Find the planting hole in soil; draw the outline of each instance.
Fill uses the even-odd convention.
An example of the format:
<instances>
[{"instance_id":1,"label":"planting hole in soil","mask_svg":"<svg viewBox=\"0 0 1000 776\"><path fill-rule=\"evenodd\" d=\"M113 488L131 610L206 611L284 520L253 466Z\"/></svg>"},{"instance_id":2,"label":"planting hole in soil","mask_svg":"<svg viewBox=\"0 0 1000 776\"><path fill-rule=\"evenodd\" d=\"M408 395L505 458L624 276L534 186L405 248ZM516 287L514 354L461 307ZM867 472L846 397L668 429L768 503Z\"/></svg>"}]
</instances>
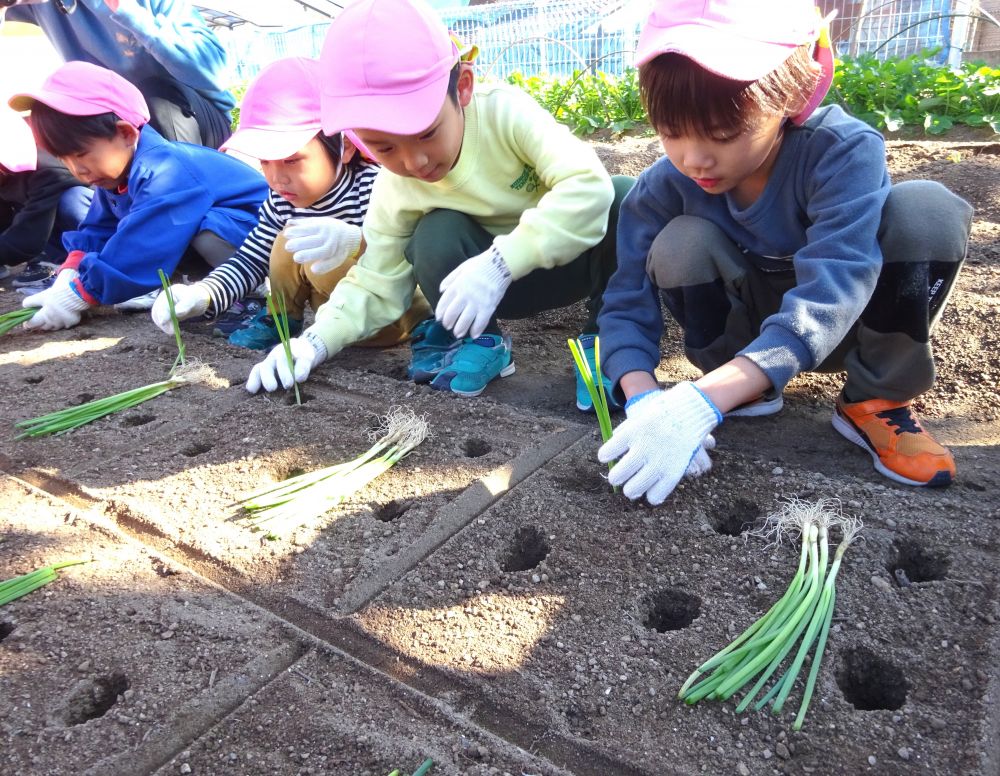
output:
<instances>
[{"instance_id":1,"label":"planting hole in soil","mask_svg":"<svg viewBox=\"0 0 1000 776\"><path fill-rule=\"evenodd\" d=\"M76 396L76 404L83 404L92 401L97 398L95 394L87 392L83 392Z\"/></svg>"},{"instance_id":2,"label":"planting hole in soil","mask_svg":"<svg viewBox=\"0 0 1000 776\"><path fill-rule=\"evenodd\" d=\"M539 529L533 526L519 528L515 535L505 561L501 564L503 572L516 572L529 570L535 568L546 558L550 551L550 547Z\"/></svg>"},{"instance_id":3,"label":"planting hole in soil","mask_svg":"<svg viewBox=\"0 0 1000 776\"><path fill-rule=\"evenodd\" d=\"M761 514L761 510L759 506L747 500L738 499L728 505L723 504L712 518L712 525L716 533L729 536L739 536L746 531L754 527Z\"/></svg>"},{"instance_id":4,"label":"planting hole in soil","mask_svg":"<svg viewBox=\"0 0 1000 776\"><path fill-rule=\"evenodd\" d=\"M156 416L150 413L144 413L125 417L122 421L122 425L128 427L136 427L144 425L156 420Z\"/></svg>"},{"instance_id":5,"label":"planting hole in soil","mask_svg":"<svg viewBox=\"0 0 1000 776\"><path fill-rule=\"evenodd\" d=\"M1 642L14 631L15 627L13 623L6 621L2 621L0 624L0 642Z\"/></svg>"},{"instance_id":6,"label":"planting hole in soil","mask_svg":"<svg viewBox=\"0 0 1000 776\"><path fill-rule=\"evenodd\" d=\"M195 442L181 449L181 454L187 457L195 457L204 453L208 452L212 449L212 445L206 442Z\"/></svg>"},{"instance_id":7,"label":"planting hole in soil","mask_svg":"<svg viewBox=\"0 0 1000 776\"><path fill-rule=\"evenodd\" d=\"M301 399L301 403L297 402L295 391L291 390L287 391L282 400L282 403L287 406L303 406L314 398L314 395L308 393L299 386L299 395Z\"/></svg>"},{"instance_id":8,"label":"planting hole in soil","mask_svg":"<svg viewBox=\"0 0 1000 776\"><path fill-rule=\"evenodd\" d=\"M902 670L894 664L881 658L864 646L849 650L843 657L841 666L836 675L836 680L846 700L859 710L896 710L902 707L906 700L908 686Z\"/></svg>"},{"instance_id":9,"label":"planting hole in soil","mask_svg":"<svg viewBox=\"0 0 1000 776\"><path fill-rule=\"evenodd\" d=\"M471 438L464 441L462 447L462 451L465 456L469 458L476 458L481 457L490 453L492 449L489 444L482 440Z\"/></svg>"},{"instance_id":10,"label":"planting hole in soil","mask_svg":"<svg viewBox=\"0 0 1000 776\"><path fill-rule=\"evenodd\" d=\"M44 380L44 376L29 376L24 378L25 382L32 385L36 385L40 383Z\"/></svg>"},{"instance_id":11,"label":"planting hole in soil","mask_svg":"<svg viewBox=\"0 0 1000 776\"><path fill-rule=\"evenodd\" d=\"M887 569L900 587L907 587L910 583L939 581L945 578L951 562L950 558L942 552L935 552L912 540L904 539L895 542L891 549Z\"/></svg>"},{"instance_id":12,"label":"planting hole in soil","mask_svg":"<svg viewBox=\"0 0 1000 776\"><path fill-rule=\"evenodd\" d=\"M679 589L673 588L666 588L651 595L646 602L647 612L644 622L645 626L660 633L686 628L700 615L701 598Z\"/></svg>"},{"instance_id":13,"label":"planting hole in soil","mask_svg":"<svg viewBox=\"0 0 1000 776\"><path fill-rule=\"evenodd\" d=\"M63 717L68 725L77 725L102 716L115 705L119 696L127 690L129 686L128 678L121 672L115 672L107 676L83 682L75 691L69 700Z\"/></svg>"},{"instance_id":14,"label":"planting hole in soil","mask_svg":"<svg viewBox=\"0 0 1000 776\"><path fill-rule=\"evenodd\" d=\"M412 504L412 500L401 500L395 499L378 508L375 512L375 518L382 522L391 522L397 519L401 516L409 509Z\"/></svg>"}]
</instances>

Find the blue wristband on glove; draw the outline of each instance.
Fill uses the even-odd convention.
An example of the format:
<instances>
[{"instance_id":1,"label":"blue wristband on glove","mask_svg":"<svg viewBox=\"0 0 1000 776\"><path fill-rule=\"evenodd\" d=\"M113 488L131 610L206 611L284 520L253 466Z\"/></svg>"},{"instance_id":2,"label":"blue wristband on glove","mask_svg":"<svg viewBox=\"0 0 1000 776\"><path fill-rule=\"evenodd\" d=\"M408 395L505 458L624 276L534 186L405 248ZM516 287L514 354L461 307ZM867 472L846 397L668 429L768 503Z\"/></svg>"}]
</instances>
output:
<instances>
[{"instance_id":1,"label":"blue wristband on glove","mask_svg":"<svg viewBox=\"0 0 1000 776\"><path fill-rule=\"evenodd\" d=\"M654 389L651 389L641 393L634 395L628 399L624 407L626 410L633 405L644 398L654 394L658 393L663 389L658 388Z\"/></svg>"}]
</instances>

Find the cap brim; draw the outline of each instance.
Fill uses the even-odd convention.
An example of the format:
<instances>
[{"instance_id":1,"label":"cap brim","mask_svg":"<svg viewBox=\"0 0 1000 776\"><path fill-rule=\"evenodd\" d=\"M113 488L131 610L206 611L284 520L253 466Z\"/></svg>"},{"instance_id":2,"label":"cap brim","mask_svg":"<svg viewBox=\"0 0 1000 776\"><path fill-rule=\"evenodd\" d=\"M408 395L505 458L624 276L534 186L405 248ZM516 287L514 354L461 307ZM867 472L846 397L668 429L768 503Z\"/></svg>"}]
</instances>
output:
<instances>
[{"instance_id":1,"label":"cap brim","mask_svg":"<svg viewBox=\"0 0 1000 776\"><path fill-rule=\"evenodd\" d=\"M95 104L91 102L79 99L63 92L56 92L43 89L20 93L11 97L8 103L13 109L20 111L30 111L36 101L62 113L75 116L91 116L115 111L111 108Z\"/></svg>"},{"instance_id":2,"label":"cap brim","mask_svg":"<svg viewBox=\"0 0 1000 776\"><path fill-rule=\"evenodd\" d=\"M711 72L728 79L746 81L757 80L774 71L794 52L796 46L752 40L715 28L700 25L688 24L663 29L650 26L643 30L636 51L636 65L641 66L664 53L676 53L687 57Z\"/></svg>"},{"instance_id":3,"label":"cap brim","mask_svg":"<svg viewBox=\"0 0 1000 776\"><path fill-rule=\"evenodd\" d=\"M321 117L323 131L329 135L347 130L365 129L399 135L416 135L429 128L437 118L447 97L447 86L450 73L450 68L429 84L410 92L394 95L379 94L373 95L335 95L323 91L321 98Z\"/></svg>"},{"instance_id":4,"label":"cap brim","mask_svg":"<svg viewBox=\"0 0 1000 776\"><path fill-rule=\"evenodd\" d=\"M266 161L280 160L294 155L310 142L320 131L319 127L286 131L252 128L239 129L220 147L220 151L232 150L253 158Z\"/></svg>"}]
</instances>

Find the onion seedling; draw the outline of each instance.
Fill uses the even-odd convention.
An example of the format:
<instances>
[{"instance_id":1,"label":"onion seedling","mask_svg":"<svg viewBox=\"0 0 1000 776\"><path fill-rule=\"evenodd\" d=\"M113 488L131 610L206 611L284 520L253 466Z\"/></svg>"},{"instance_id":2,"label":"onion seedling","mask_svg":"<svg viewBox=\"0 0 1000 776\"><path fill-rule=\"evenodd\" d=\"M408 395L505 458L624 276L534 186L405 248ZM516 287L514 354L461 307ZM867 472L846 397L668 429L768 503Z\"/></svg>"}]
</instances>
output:
<instances>
[{"instance_id":1,"label":"onion seedling","mask_svg":"<svg viewBox=\"0 0 1000 776\"><path fill-rule=\"evenodd\" d=\"M294 376L294 360L291 352L290 343L291 338L288 320L287 309L283 294L279 292L275 300L274 294L268 294L266 301L267 308L274 322L288 365L289 373ZM296 381L293 386L297 405L302 404L299 386Z\"/></svg>"},{"instance_id":2,"label":"onion seedling","mask_svg":"<svg viewBox=\"0 0 1000 776\"><path fill-rule=\"evenodd\" d=\"M297 476L262 488L246 496L241 504L245 513L244 520L254 526L273 519L293 519L306 520L320 516L385 472L419 445L429 435L426 421L409 409L395 408L382 418L379 428L369 435L374 438L378 437L369 449L354 460Z\"/></svg>"},{"instance_id":3,"label":"onion seedling","mask_svg":"<svg viewBox=\"0 0 1000 776\"><path fill-rule=\"evenodd\" d=\"M47 567L41 568L29 573L0 582L0 606L5 605L57 579L59 569L88 562L87 560L75 560L55 564Z\"/></svg>"},{"instance_id":4,"label":"onion seedling","mask_svg":"<svg viewBox=\"0 0 1000 776\"><path fill-rule=\"evenodd\" d=\"M567 342L577 367L592 401L598 420L602 438L605 442L611 437L612 431L610 415L600 363L599 337L594 336L594 345L596 373L592 372L582 344L579 339L568 339Z\"/></svg>"},{"instance_id":5,"label":"onion seedling","mask_svg":"<svg viewBox=\"0 0 1000 776\"><path fill-rule=\"evenodd\" d=\"M83 426L108 415L136 406L159 396L177 387L198 382L209 382L214 374L208 366L193 361L180 368L166 380L75 406L62 409L36 418L19 421L14 424L19 431L15 438L20 439L50 435L58 435Z\"/></svg>"},{"instance_id":6,"label":"onion seedling","mask_svg":"<svg viewBox=\"0 0 1000 776\"><path fill-rule=\"evenodd\" d=\"M816 647L804 693L793 728L800 729L814 690L828 635L836 597L835 584L843 556L860 531L860 520L843 516L837 500L822 500L812 503L792 498L755 534L771 538L778 545L786 533L798 531L802 543L798 569L786 591L776 604L730 644L696 669L680 688L679 697L691 705L704 698L726 700L756 678L753 685L736 708L736 712L744 712L798 644L798 649L789 666L754 708L758 710L771 703L774 714L780 713L795 683L804 662L815 642ZM842 538L829 568L829 532L832 527L840 530Z\"/></svg>"},{"instance_id":7,"label":"onion seedling","mask_svg":"<svg viewBox=\"0 0 1000 776\"><path fill-rule=\"evenodd\" d=\"M20 308L0 315L0 335L6 334L19 325L31 319L39 308L29 307L27 308Z\"/></svg>"},{"instance_id":8,"label":"onion seedling","mask_svg":"<svg viewBox=\"0 0 1000 776\"><path fill-rule=\"evenodd\" d=\"M170 290L171 283L162 269L158 269L158 272L164 292L166 296L173 330L178 350L178 354L170 371L171 375L179 366L185 365L185 346L182 340L179 323L176 313L174 300Z\"/></svg>"}]
</instances>

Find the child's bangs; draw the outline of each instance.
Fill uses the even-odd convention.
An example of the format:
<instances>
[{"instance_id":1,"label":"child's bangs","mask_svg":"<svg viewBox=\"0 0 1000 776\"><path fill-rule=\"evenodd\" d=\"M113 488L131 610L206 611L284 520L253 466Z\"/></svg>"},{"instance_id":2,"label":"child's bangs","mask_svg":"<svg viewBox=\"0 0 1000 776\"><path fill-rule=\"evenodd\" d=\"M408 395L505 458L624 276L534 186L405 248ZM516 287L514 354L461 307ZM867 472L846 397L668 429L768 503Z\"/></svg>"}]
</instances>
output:
<instances>
[{"instance_id":1,"label":"child's bangs","mask_svg":"<svg viewBox=\"0 0 1000 776\"><path fill-rule=\"evenodd\" d=\"M120 120L116 114L110 113L88 116L73 116L57 111L37 101L32 107L30 121L36 142L42 148L56 157L65 157L83 153L92 140L100 138L109 139L115 135L117 122Z\"/></svg>"},{"instance_id":2,"label":"child's bangs","mask_svg":"<svg viewBox=\"0 0 1000 776\"><path fill-rule=\"evenodd\" d=\"M686 57L673 53L661 55L640 67L639 81L641 94L651 124L660 133L670 135L697 135L703 137L727 137L744 129L746 124L746 91L751 82L729 80L708 72Z\"/></svg>"}]
</instances>

